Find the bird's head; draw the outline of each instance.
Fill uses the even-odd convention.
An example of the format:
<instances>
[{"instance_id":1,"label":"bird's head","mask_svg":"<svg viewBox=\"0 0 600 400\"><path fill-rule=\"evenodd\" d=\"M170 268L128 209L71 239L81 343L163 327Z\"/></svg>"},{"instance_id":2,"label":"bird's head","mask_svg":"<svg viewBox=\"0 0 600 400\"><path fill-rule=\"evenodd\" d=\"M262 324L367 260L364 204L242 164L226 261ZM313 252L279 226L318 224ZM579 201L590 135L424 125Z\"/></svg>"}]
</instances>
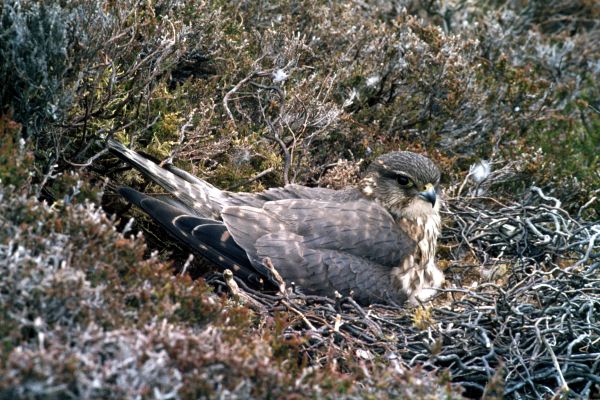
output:
<instances>
[{"instance_id":1,"label":"bird's head","mask_svg":"<svg viewBox=\"0 0 600 400\"><path fill-rule=\"evenodd\" d=\"M379 202L396 218L402 218L415 219L419 217L425 218L433 213L437 214L440 206L439 189L440 172L436 165L427 157L407 151L398 151L384 154L376 159L368 168L360 186L364 195Z\"/></svg>"}]
</instances>

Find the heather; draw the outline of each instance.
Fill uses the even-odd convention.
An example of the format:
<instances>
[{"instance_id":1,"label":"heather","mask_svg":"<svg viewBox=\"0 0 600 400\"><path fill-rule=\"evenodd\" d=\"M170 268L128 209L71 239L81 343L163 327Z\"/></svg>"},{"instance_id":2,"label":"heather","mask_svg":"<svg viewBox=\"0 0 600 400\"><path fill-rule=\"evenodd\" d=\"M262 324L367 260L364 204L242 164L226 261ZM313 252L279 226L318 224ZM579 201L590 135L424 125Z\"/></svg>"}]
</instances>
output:
<instances>
[{"instance_id":1,"label":"heather","mask_svg":"<svg viewBox=\"0 0 600 400\"><path fill-rule=\"evenodd\" d=\"M600 8L594 1L422 1L329 2L312 0L274 2L86 1L3 1L0 10L0 224L0 331L0 398L453 398L486 396L490 398L598 397L599 385L600 237ZM253 191L294 182L338 188L354 183L368 161L387 151L401 149L427 154L442 168L445 193L444 228L438 258L448 277L444 292L432 302L410 309L362 308L349 299L308 301L297 295L263 294L238 282L243 293L234 295L221 273L177 245L113 192L118 184L152 192L159 190L106 152L104 142L112 137L161 162L168 161L225 189Z\"/></svg>"}]
</instances>

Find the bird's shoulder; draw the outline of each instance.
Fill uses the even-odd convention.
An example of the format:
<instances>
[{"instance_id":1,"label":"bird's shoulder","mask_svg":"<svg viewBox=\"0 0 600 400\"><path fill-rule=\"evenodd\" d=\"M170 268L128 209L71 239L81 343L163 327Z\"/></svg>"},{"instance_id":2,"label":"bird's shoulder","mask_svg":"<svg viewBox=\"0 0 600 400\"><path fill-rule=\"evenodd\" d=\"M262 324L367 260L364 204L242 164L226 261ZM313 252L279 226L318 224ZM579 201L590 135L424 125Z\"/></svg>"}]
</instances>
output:
<instances>
[{"instance_id":1,"label":"bird's shoulder","mask_svg":"<svg viewBox=\"0 0 600 400\"><path fill-rule=\"evenodd\" d=\"M365 198L358 189L351 187L339 190L317 187L311 187L295 184L289 184L283 187L271 188L261 192L255 193L243 193L227 192L227 205L232 206L242 206L261 207L267 202L297 199L324 201L341 203L359 200Z\"/></svg>"}]
</instances>

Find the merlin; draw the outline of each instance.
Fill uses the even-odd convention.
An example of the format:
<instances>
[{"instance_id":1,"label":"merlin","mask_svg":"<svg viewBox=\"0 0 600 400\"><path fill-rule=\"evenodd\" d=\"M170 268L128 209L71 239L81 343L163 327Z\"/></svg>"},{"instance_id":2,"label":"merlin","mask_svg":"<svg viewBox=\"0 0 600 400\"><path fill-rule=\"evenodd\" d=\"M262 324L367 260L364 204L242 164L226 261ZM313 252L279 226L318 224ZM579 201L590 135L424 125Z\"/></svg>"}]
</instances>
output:
<instances>
[{"instance_id":1,"label":"merlin","mask_svg":"<svg viewBox=\"0 0 600 400\"><path fill-rule=\"evenodd\" d=\"M161 166L114 140L108 140L109 150L166 190L169 195L148 195L126 187L118 188L119 193L146 213L189 250L206 258L222 269L229 269L243 279L259 276L274 282L273 266L286 283L294 283L303 293L331 297L337 292L344 296L350 295L361 304L382 303L401 304L407 301L413 304L429 299L445 279L435 262L436 244L440 231L439 170L429 158L412 152L397 151L384 154L371 162L358 186L337 190L291 184L257 193L239 193L221 190L207 182L171 165Z\"/></svg>"}]
</instances>

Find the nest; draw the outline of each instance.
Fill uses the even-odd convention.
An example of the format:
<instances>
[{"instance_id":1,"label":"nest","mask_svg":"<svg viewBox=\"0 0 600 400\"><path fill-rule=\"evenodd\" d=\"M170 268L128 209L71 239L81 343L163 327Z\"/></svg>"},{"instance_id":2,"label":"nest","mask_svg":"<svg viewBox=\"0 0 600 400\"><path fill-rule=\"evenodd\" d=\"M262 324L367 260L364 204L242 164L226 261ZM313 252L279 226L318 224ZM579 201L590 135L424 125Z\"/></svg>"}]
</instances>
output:
<instances>
[{"instance_id":1,"label":"nest","mask_svg":"<svg viewBox=\"0 0 600 400\"><path fill-rule=\"evenodd\" d=\"M419 366L428 371L450 371L453 382L463 387L467 396L478 397L499 391L507 398L540 398L567 393L584 398L600 396L600 284L600 253L599 249L600 223L585 221L579 215L574 217L564 210L557 199L547 196L538 188L533 188L526 198L517 203L503 204L491 198L457 198L448 200L446 209L449 219L440 243L447 251L448 264L446 268L448 284L433 301L413 309L402 309L380 305L363 308L350 297L331 298L302 295L294 287L285 289L282 281L279 295L252 289L230 275L219 275L208 280L219 289L226 289L259 313L270 315L284 310L294 316L285 333L288 337L302 337L302 352L314 364L318 366L333 349L347 355L349 349L357 358L366 360L385 359L392 364L409 369Z\"/></svg>"}]
</instances>

